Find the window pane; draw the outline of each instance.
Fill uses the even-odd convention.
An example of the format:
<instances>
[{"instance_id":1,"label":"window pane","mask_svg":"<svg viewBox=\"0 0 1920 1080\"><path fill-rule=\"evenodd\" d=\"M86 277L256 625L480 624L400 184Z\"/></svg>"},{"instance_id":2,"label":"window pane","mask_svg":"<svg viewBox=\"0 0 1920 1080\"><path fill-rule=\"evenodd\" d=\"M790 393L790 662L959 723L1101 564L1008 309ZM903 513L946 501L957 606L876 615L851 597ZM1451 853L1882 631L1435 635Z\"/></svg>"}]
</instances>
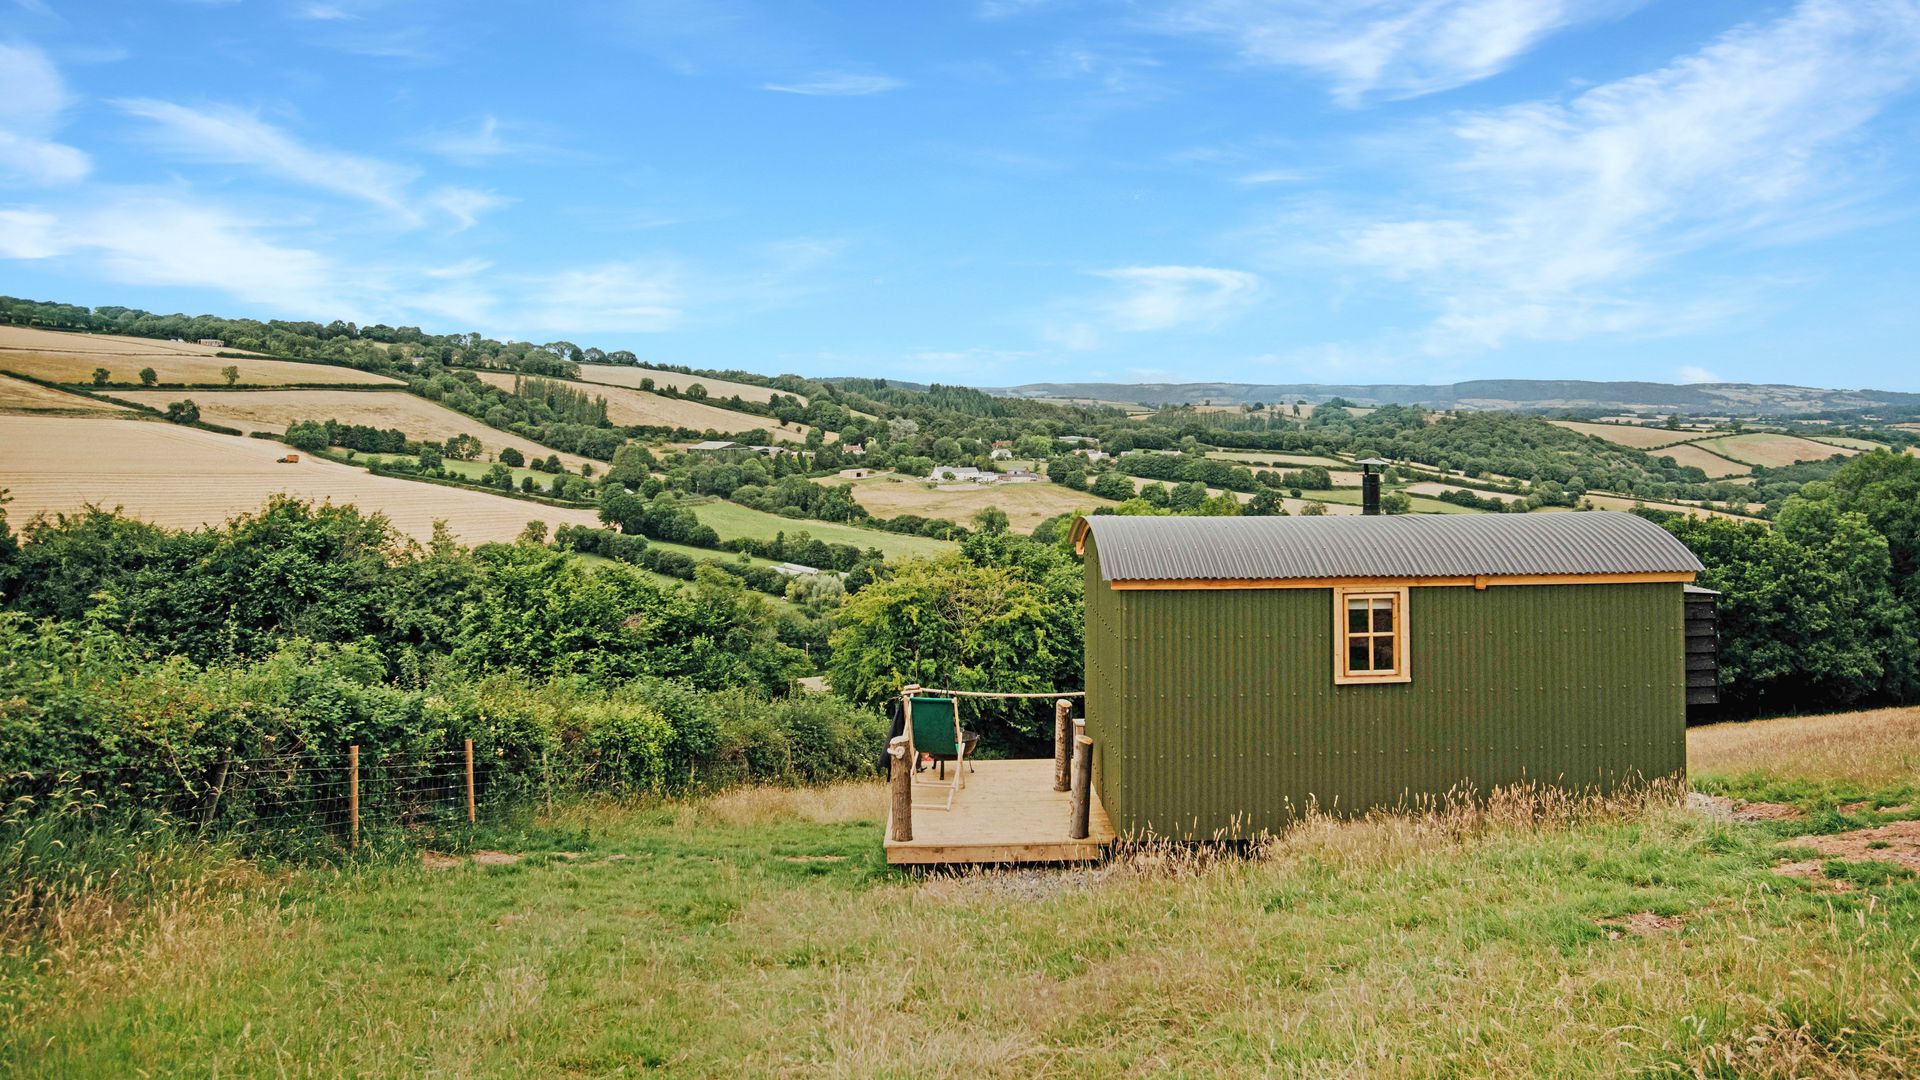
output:
<instances>
[{"instance_id":1,"label":"window pane","mask_svg":"<svg viewBox=\"0 0 1920 1080\"><path fill-rule=\"evenodd\" d=\"M1372 669L1376 671L1390 671L1394 669L1393 638L1389 636L1373 637L1372 664Z\"/></svg>"},{"instance_id":2,"label":"window pane","mask_svg":"<svg viewBox=\"0 0 1920 1080\"><path fill-rule=\"evenodd\" d=\"M1393 601L1389 599L1378 599L1373 602L1373 630L1377 632L1390 632L1393 628Z\"/></svg>"},{"instance_id":3,"label":"window pane","mask_svg":"<svg viewBox=\"0 0 1920 1080\"><path fill-rule=\"evenodd\" d=\"M1349 613L1348 628L1350 632L1363 633L1368 630L1368 601L1362 600L1348 600L1348 609Z\"/></svg>"},{"instance_id":4,"label":"window pane","mask_svg":"<svg viewBox=\"0 0 1920 1080\"><path fill-rule=\"evenodd\" d=\"M1369 657L1368 638L1361 637L1350 639L1348 665L1349 671L1357 673L1370 670L1368 661Z\"/></svg>"}]
</instances>

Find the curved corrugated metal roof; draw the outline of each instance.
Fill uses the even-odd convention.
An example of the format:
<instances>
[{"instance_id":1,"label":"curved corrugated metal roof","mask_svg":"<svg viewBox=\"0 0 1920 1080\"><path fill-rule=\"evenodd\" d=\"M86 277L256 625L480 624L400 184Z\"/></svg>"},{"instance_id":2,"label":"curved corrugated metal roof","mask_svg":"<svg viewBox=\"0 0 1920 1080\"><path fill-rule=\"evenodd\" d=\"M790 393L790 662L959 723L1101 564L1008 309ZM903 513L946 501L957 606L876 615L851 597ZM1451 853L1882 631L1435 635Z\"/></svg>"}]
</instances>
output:
<instances>
[{"instance_id":1,"label":"curved corrugated metal roof","mask_svg":"<svg viewBox=\"0 0 1920 1080\"><path fill-rule=\"evenodd\" d=\"M1103 580L1170 580L1374 578L1562 575L1700 572L1702 565L1684 545L1660 526L1630 513L1597 511L1573 513L1292 517L1143 517L1104 515L1081 519L1095 539Z\"/></svg>"}]
</instances>

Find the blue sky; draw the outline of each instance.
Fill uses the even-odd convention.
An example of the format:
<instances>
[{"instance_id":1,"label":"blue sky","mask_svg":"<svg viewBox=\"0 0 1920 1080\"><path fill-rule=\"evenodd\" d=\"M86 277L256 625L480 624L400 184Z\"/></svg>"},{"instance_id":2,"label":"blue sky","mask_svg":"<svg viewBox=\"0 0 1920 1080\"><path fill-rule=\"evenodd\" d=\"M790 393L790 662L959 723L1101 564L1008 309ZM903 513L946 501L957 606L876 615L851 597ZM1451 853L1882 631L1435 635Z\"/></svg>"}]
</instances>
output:
<instances>
[{"instance_id":1,"label":"blue sky","mask_svg":"<svg viewBox=\"0 0 1920 1080\"><path fill-rule=\"evenodd\" d=\"M1920 390L1920 102L1920 0L1134 0L484 2L0 2L0 293L232 315L374 321L629 349L654 362L1002 385L1041 380L1427 382L1494 376L1756 381Z\"/></svg>"}]
</instances>

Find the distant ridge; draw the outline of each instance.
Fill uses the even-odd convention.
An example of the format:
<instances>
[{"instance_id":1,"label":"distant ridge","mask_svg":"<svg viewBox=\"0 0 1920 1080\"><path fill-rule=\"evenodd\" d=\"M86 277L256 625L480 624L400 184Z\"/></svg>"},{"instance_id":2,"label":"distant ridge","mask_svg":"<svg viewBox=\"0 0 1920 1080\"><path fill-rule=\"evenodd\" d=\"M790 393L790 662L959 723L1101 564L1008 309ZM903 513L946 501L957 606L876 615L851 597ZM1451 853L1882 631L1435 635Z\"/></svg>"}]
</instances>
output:
<instances>
[{"instance_id":1,"label":"distant ridge","mask_svg":"<svg viewBox=\"0 0 1920 1080\"><path fill-rule=\"evenodd\" d=\"M1920 406L1920 394L1893 391L1826 389L1786 385L1734 383L1669 384L1656 382L1504 379L1441 384L1263 384L1220 382L1131 384L1119 383L1036 383L982 390L998 396L1108 402L1154 406L1165 404L1226 405L1288 402L1303 399L1314 404L1337 396L1360 405L1404 404L1443 409L1498 410L1544 410L1583 409L1791 415Z\"/></svg>"}]
</instances>

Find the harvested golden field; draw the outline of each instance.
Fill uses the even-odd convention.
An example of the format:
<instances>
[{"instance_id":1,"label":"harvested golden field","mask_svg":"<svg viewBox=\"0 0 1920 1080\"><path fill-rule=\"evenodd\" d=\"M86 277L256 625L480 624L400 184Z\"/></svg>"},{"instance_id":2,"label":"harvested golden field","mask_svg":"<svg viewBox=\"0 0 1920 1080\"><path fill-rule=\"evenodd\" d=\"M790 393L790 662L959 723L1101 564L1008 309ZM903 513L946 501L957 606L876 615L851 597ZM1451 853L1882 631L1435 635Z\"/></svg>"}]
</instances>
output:
<instances>
[{"instance_id":1,"label":"harvested golden field","mask_svg":"<svg viewBox=\"0 0 1920 1080\"><path fill-rule=\"evenodd\" d=\"M260 508L274 494L359 506L363 511L385 513L400 532L423 541L430 538L434 519L445 519L455 536L467 543L511 540L530 521L599 526L596 513L371 474L364 470L302 455L298 464L280 464L275 459L291 451L281 443L225 435L154 421L0 415L0 486L11 490L10 519L17 525L40 513L75 512L90 504L124 508L129 515L171 528L214 524Z\"/></svg>"},{"instance_id":2,"label":"harvested golden field","mask_svg":"<svg viewBox=\"0 0 1920 1080\"><path fill-rule=\"evenodd\" d=\"M859 480L846 480L834 476L817 481L829 485L851 484L856 502L876 517L889 518L907 514L946 519L967 526L974 513L995 505L1007 514L1012 528L1025 533L1046 519L1062 513L1090 511L1096 507L1114 505L1111 501L1048 482L988 485L976 484L931 484L922 480L890 473Z\"/></svg>"},{"instance_id":3,"label":"harvested golden field","mask_svg":"<svg viewBox=\"0 0 1920 1080\"><path fill-rule=\"evenodd\" d=\"M1623 424L1605 424L1577 421L1548 421L1553 425L1621 446L1644 449L1651 449L1670 445L1692 437L1693 433L1662 428Z\"/></svg>"},{"instance_id":4,"label":"harvested golden field","mask_svg":"<svg viewBox=\"0 0 1920 1080\"><path fill-rule=\"evenodd\" d=\"M90 384L95 368L108 368L112 383L136 385L141 368L153 367L160 382L191 385L225 386L223 367L238 366L241 385L267 386L297 384L399 385L395 379L350 368L258 358L226 358L215 355L218 350L186 343L146 339L48 331L0 325L0 368L52 382Z\"/></svg>"},{"instance_id":5,"label":"harvested golden field","mask_svg":"<svg viewBox=\"0 0 1920 1080\"><path fill-rule=\"evenodd\" d=\"M1431 481L1424 481L1406 484L1402 490L1408 493L1433 497L1452 490L1468 490L1477 497L1509 502L1525 501L1525 495L1483 490L1462 485Z\"/></svg>"},{"instance_id":6,"label":"harvested golden field","mask_svg":"<svg viewBox=\"0 0 1920 1080\"><path fill-rule=\"evenodd\" d=\"M1845 448L1863 451L1888 448L1886 443L1849 437L1821 435L1809 436L1812 441L1826 443Z\"/></svg>"},{"instance_id":7,"label":"harvested golden field","mask_svg":"<svg viewBox=\"0 0 1920 1080\"><path fill-rule=\"evenodd\" d=\"M1738 520L1759 520L1747 516L1682 504L1636 499L1630 497L1594 492L1590 492L1581 498L1583 503L1591 503L1594 508L1606 510L1631 510L1638 507L1682 513L1693 517L1716 518L1728 518Z\"/></svg>"},{"instance_id":8,"label":"harvested golden field","mask_svg":"<svg viewBox=\"0 0 1920 1080\"><path fill-rule=\"evenodd\" d=\"M1850 779L1866 783L1911 781L1920 774L1920 708L1908 707L1854 713L1723 723L1691 729L1688 733L1689 772L1695 775L1765 772L1784 778L1812 780Z\"/></svg>"},{"instance_id":9,"label":"harvested golden field","mask_svg":"<svg viewBox=\"0 0 1920 1080\"><path fill-rule=\"evenodd\" d=\"M1699 441L1696 445L1722 456L1751 465L1779 467L1802 461L1819 461L1838 455L1854 455L1861 451L1784 434L1760 432L1739 434Z\"/></svg>"},{"instance_id":10,"label":"harvested golden field","mask_svg":"<svg viewBox=\"0 0 1920 1080\"><path fill-rule=\"evenodd\" d=\"M404 431L410 439L442 441L459 434L470 434L482 441L483 459L492 460L502 448L513 447L529 458L544 458L558 452L511 433L488 427L483 422L403 391L297 390L204 391L189 395L184 390L163 391L120 391L113 396L159 409L192 395L204 421L251 432L283 433L289 425L300 421L329 420ZM560 452L561 461L576 473L588 459Z\"/></svg>"},{"instance_id":11,"label":"harvested golden field","mask_svg":"<svg viewBox=\"0 0 1920 1080\"><path fill-rule=\"evenodd\" d=\"M1205 456L1210 459L1242 464L1252 468L1262 468L1297 469L1310 466L1318 466L1332 469L1339 468L1344 469L1351 468L1351 463L1332 458L1314 455L1251 451L1217 451L1209 451Z\"/></svg>"},{"instance_id":12,"label":"harvested golden field","mask_svg":"<svg viewBox=\"0 0 1920 1080\"><path fill-rule=\"evenodd\" d=\"M1748 474L1751 469L1749 465L1722 457L1696 444L1680 444L1649 451L1654 457L1672 457L1679 466L1700 468L1711 480Z\"/></svg>"},{"instance_id":13,"label":"harvested golden field","mask_svg":"<svg viewBox=\"0 0 1920 1080\"><path fill-rule=\"evenodd\" d=\"M796 398L804 405L809 401L806 395L790 393L763 386L638 366L581 364L579 380L600 384L638 389L643 379L652 379L656 386L685 392L686 388L697 383L705 388L711 397L722 398L737 396L746 401L767 403L775 393Z\"/></svg>"},{"instance_id":14,"label":"harvested golden field","mask_svg":"<svg viewBox=\"0 0 1920 1080\"><path fill-rule=\"evenodd\" d=\"M615 424L678 427L701 431L712 430L725 433L766 430L774 441L803 443L809 429L806 425L794 424L783 427L777 421L694 402L612 385L572 383L576 387L606 399L610 418ZM479 377L490 384L511 391L517 376L509 372L478 372Z\"/></svg>"},{"instance_id":15,"label":"harvested golden field","mask_svg":"<svg viewBox=\"0 0 1920 1080\"><path fill-rule=\"evenodd\" d=\"M19 379L0 375L0 411L46 413L90 413L124 411L120 406L79 395L60 391Z\"/></svg>"}]
</instances>

